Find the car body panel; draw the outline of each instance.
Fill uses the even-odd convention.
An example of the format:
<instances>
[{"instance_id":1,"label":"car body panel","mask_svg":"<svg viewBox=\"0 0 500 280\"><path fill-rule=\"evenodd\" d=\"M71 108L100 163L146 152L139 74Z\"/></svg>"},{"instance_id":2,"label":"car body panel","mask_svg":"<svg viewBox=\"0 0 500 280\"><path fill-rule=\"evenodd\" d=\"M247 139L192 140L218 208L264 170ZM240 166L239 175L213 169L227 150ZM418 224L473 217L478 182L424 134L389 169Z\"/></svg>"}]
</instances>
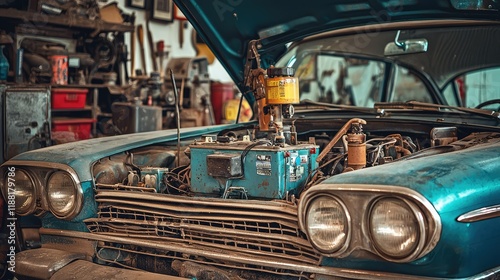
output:
<instances>
[{"instance_id":1,"label":"car body panel","mask_svg":"<svg viewBox=\"0 0 500 280\"><path fill-rule=\"evenodd\" d=\"M445 157L438 155L387 164L380 166L346 173L331 177L320 184L313 187L309 190L321 189L323 193L328 190L329 186L335 187L345 184L370 184L403 186L416 191L425 196L440 215L442 223L442 232L441 241L432 252L425 257L408 264L395 264L351 258L340 259L324 258L322 264L327 266L344 267L355 267L361 269L392 271L402 273L417 274L421 271L428 271L428 276L448 277L459 278L477 274L495 265L500 246L500 242L498 217L475 222L465 223L457 221L458 217L464 213L484 207L498 205L497 189L500 184L500 164L494 155L500 154L500 140L494 143L481 145L465 150L448 153Z\"/></svg>"},{"instance_id":2,"label":"car body panel","mask_svg":"<svg viewBox=\"0 0 500 280\"><path fill-rule=\"evenodd\" d=\"M78 172L79 180L83 182L92 180L91 170L90 168L95 161L104 157L131 149L173 140L178 138L175 130L168 130L166 131L158 131L130 134L107 138L96 138L85 141L73 142L45 148L46 153L38 153L36 150L21 154L11 159L14 161L25 161L48 162L63 164L68 166ZM221 129L229 129L236 126L230 125L214 126L201 131L197 128L185 128L181 130L181 135L186 138L199 136L212 133Z\"/></svg>"}]
</instances>

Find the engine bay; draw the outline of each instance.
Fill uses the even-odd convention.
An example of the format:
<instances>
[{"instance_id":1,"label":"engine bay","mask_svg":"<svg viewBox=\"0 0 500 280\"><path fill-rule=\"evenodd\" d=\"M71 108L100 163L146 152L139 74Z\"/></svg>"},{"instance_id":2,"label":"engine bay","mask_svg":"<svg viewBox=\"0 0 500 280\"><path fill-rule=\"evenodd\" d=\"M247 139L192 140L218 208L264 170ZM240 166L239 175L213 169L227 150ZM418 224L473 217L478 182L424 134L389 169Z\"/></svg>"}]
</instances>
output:
<instances>
[{"instance_id":1,"label":"engine bay","mask_svg":"<svg viewBox=\"0 0 500 280\"><path fill-rule=\"evenodd\" d=\"M305 190L332 176L361 169L373 167L397 161L451 152L500 139L500 134L493 132L475 132L467 127L447 126L442 127L419 124L405 124L398 127L398 123L373 119L369 121L355 118L347 121L315 119L297 119L285 124L285 143L276 144L269 138L269 134L258 131L252 123L237 130L222 131L214 135L205 135L200 138L183 140L178 148L177 143L168 143L132 150L102 159L94 165L93 172L97 187L105 189L115 189L179 195L234 199L282 200L293 201Z\"/></svg>"}]
</instances>

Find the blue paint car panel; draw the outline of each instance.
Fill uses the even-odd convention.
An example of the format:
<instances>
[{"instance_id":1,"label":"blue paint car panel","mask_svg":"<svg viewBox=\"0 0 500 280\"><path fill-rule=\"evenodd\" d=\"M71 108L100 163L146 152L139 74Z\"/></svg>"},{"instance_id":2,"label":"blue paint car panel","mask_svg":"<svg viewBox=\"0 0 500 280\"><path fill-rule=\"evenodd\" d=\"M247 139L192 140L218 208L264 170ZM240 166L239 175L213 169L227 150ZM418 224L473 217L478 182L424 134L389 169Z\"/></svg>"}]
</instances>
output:
<instances>
[{"instance_id":1,"label":"blue paint car panel","mask_svg":"<svg viewBox=\"0 0 500 280\"><path fill-rule=\"evenodd\" d=\"M377 261L359 260L348 258L344 260L327 258L323 259L323 265L350 268L354 267L378 271L395 271L399 273L417 274L436 277L446 277L459 278L472 276L497 265L500 248L500 218L494 218L481 221L468 223L458 222L457 218L461 215L473 210L488 206L498 205L498 193L500 185L500 163L495 155L500 155L500 140L493 144L481 145L464 150L448 153L444 156L438 155L392 163L343 174L331 177L322 183L327 184L364 184L395 185L407 187L416 191L425 196L439 213L442 223L442 232L440 241L434 250L428 255L423 258L408 264L394 264Z\"/></svg>"}]
</instances>

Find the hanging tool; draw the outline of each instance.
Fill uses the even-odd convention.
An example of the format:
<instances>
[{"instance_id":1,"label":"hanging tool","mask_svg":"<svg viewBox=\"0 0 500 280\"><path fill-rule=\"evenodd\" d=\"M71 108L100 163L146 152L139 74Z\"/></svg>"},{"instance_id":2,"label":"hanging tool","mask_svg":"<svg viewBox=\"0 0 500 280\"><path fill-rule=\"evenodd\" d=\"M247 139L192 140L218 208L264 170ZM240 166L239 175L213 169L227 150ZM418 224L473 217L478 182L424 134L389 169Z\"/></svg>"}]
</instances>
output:
<instances>
[{"instance_id":1,"label":"hanging tool","mask_svg":"<svg viewBox=\"0 0 500 280\"><path fill-rule=\"evenodd\" d=\"M153 69L156 73L158 70L158 64L156 58L155 46L153 40L152 34L150 29L149 26L149 18L147 18L146 20L147 38L148 36L149 52L150 54L153 67Z\"/></svg>"},{"instance_id":2,"label":"hanging tool","mask_svg":"<svg viewBox=\"0 0 500 280\"><path fill-rule=\"evenodd\" d=\"M187 27L187 21L185 20L181 20L179 23L179 33L178 35L179 45L181 49L183 48L184 40L184 31Z\"/></svg>"},{"instance_id":3,"label":"hanging tool","mask_svg":"<svg viewBox=\"0 0 500 280\"><path fill-rule=\"evenodd\" d=\"M128 71L127 63L128 59L128 51L127 46L125 43L125 39L123 31L122 33L117 33L114 38L113 43L116 49L116 62L113 66L113 71L118 75L117 79L120 85L128 84L130 77Z\"/></svg>"},{"instance_id":4,"label":"hanging tool","mask_svg":"<svg viewBox=\"0 0 500 280\"><path fill-rule=\"evenodd\" d=\"M156 45L156 51L157 55L159 58L159 67L160 77L163 77L163 62L165 53L164 50L164 41L162 40L160 41L158 41Z\"/></svg>"},{"instance_id":5,"label":"hanging tool","mask_svg":"<svg viewBox=\"0 0 500 280\"><path fill-rule=\"evenodd\" d=\"M130 69L130 73L132 77L135 77L135 43L136 39L135 34L135 27L134 30L131 31L130 38L130 49L131 47L130 54L130 61L131 65Z\"/></svg>"},{"instance_id":6,"label":"hanging tool","mask_svg":"<svg viewBox=\"0 0 500 280\"><path fill-rule=\"evenodd\" d=\"M145 55L144 38L144 32L143 27L142 25L138 25L137 28L137 34L139 42L141 55L142 71L142 75L147 75L146 59Z\"/></svg>"}]
</instances>

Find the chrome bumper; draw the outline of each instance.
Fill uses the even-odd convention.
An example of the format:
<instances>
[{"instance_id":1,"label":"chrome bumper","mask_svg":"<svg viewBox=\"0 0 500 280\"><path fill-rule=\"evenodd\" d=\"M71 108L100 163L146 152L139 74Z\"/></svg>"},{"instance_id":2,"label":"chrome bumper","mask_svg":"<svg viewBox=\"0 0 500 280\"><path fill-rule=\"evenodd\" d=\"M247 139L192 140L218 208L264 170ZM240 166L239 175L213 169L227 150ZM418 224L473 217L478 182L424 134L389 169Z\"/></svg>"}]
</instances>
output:
<instances>
[{"instance_id":1,"label":"chrome bumper","mask_svg":"<svg viewBox=\"0 0 500 280\"><path fill-rule=\"evenodd\" d=\"M79 253L66 252L60 250L45 248L40 248L24 251L16 254L16 259L15 274L18 278L22 278L50 280L64 280L71 279L88 280L99 279L122 280L148 279L155 280L179 280L188 278L183 278L146 272L99 265L86 260L86 255Z\"/></svg>"},{"instance_id":2,"label":"chrome bumper","mask_svg":"<svg viewBox=\"0 0 500 280\"><path fill-rule=\"evenodd\" d=\"M451 280L448 278L434 278L373 271L349 269L344 268L326 267L305 264L272 258L252 258L242 253L239 255L230 255L231 261L239 261L243 263L250 261L257 265L267 266L276 268L296 270L314 274L316 279L321 280L355 279L372 280ZM169 250L213 258L214 259L227 260L228 255L221 253L197 250L174 242L160 242L148 240L139 240L135 238L120 237L64 230L50 229L43 228L39 230L42 235L61 236L95 241L112 242ZM471 277L456 279L453 280L475 280L500 279L495 277L500 277L500 266L493 269ZM165 278L168 279L181 279L179 278Z\"/></svg>"}]
</instances>

